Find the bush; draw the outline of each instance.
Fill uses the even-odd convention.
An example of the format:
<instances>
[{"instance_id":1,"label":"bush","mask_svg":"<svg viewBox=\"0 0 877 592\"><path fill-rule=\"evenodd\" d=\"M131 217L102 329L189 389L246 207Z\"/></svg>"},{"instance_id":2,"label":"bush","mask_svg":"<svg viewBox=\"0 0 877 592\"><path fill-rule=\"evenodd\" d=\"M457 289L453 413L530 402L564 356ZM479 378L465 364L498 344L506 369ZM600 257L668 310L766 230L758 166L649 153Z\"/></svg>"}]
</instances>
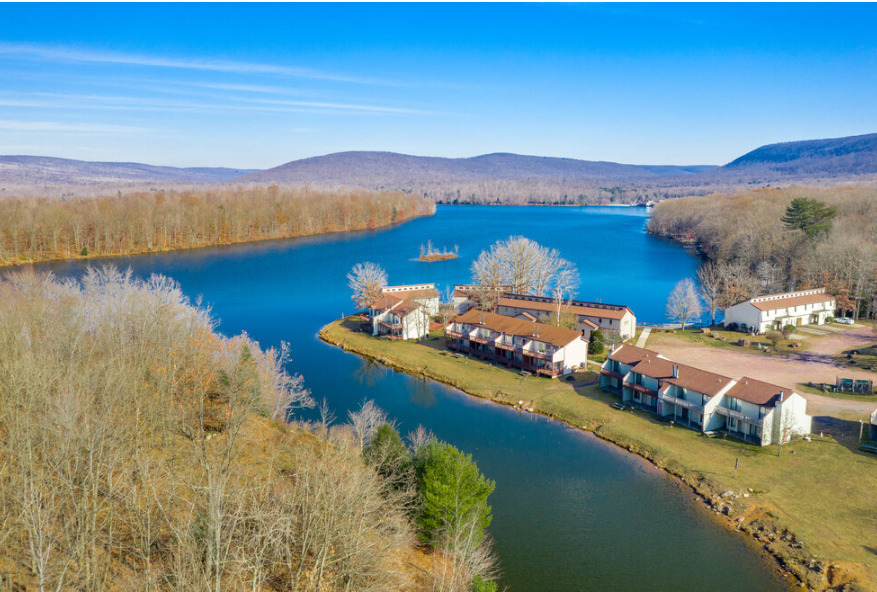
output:
<instances>
[{"instance_id":1,"label":"bush","mask_svg":"<svg viewBox=\"0 0 877 592\"><path fill-rule=\"evenodd\" d=\"M793 333L795 333L797 329L795 325L787 324L783 326L782 332L784 339L789 339Z\"/></svg>"},{"instance_id":2,"label":"bush","mask_svg":"<svg viewBox=\"0 0 877 592\"><path fill-rule=\"evenodd\" d=\"M601 330L595 330L591 333L588 348L588 353L593 355L602 354L605 350L605 337Z\"/></svg>"},{"instance_id":3,"label":"bush","mask_svg":"<svg viewBox=\"0 0 877 592\"><path fill-rule=\"evenodd\" d=\"M80 253L81 256L86 256L88 255L88 251L87 247L83 247L83 248Z\"/></svg>"},{"instance_id":4,"label":"bush","mask_svg":"<svg viewBox=\"0 0 877 592\"><path fill-rule=\"evenodd\" d=\"M836 319L832 316L828 316L825 320L825 323L833 323L835 320Z\"/></svg>"},{"instance_id":5,"label":"bush","mask_svg":"<svg viewBox=\"0 0 877 592\"><path fill-rule=\"evenodd\" d=\"M727 325L727 330L732 331L737 331L738 329L738 325L736 322L732 322Z\"/></svg>"},{"instance_id":6,"label":"bush","mask_svg":"<svg viewBox=\"0 0 877 592\"><path fill-rule=\"evenodd\" d=\"M772 330L774 331L769 331L765 334L765 338L772 343L775 348L777 344L784 339L783 332Z\"/></svg>"},{"instance_id":7,"label":"bush","mask_svg":"<svg viewBox=\"0 0 877 592\"><path fill-rule=\"evenodd\" d=\"M473 577L472 586L472 592L498 592L498 586L496 582L492 580L484 580L481 576L477 575Z\"/></svg>"},{"instance_id":8,"label":"bush","mask_svg":"<svg viewBox=\"0 0 877 592\"><path fill-rule=\"evenodd\" d=\"M410 484L409 478L412 461L411 455L395 428L388 423L384 423L377 428L375 435L363 452L364 457L367 463L373 466L380 475L397 489Z\"/></svg>"}]
</instances>

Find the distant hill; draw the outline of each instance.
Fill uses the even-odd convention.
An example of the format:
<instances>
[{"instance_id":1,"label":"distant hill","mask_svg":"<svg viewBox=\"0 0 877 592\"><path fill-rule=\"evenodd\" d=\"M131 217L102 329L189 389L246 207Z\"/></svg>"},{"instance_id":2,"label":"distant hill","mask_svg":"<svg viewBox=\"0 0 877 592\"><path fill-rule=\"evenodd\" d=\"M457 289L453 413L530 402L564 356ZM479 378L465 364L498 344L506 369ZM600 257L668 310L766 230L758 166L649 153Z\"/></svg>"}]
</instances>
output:
<instances>
[{"instance_id":1,"label":"distant hill","mask_svg":"<svg viewBox=\"0 0 877 592\"><path fill-rule=\"evenodd\" d=\"M640 166L601 161L591 161L563 158L530 156L505 153L497 153L465 158L422 157L388 152L353 151L337 153L298 160L242 177L240 182L273 183L308 183L406 187L427 184L490 180L542 180L546 179L575 181L588 180L615 181L622 180L655 179L662 177L691 175L715 168L707 165L685 166Z\"/></svg>"},{"instance_id":2,"label":"distant hill","mask_svg":"<svg viewBox=\"0 0 877 592\"><path fill-rule=\"evenodd\" d=\"M756 149L732 161L716 172L737 172L748 169L762 174L771 172L798 177L813 176L841 176L877 173L877 134L864 135L838 138L789 142L766 145Z\"/></svg>"},{"instance_id":3,"label":"distant hill","mask_svg":"<svg viewBox=\"0 0 877 592\"><path fill-rule=\"evenodd\" d=\"M251 169L207 168L181 168L158 166L136 163L108 162L92 162L40 156L0 156L0 184L22 185L49 184L82 185L104 183L157 182L172 183L217 183L229 181L255 171Z\"/></svg>"}]
</instances>

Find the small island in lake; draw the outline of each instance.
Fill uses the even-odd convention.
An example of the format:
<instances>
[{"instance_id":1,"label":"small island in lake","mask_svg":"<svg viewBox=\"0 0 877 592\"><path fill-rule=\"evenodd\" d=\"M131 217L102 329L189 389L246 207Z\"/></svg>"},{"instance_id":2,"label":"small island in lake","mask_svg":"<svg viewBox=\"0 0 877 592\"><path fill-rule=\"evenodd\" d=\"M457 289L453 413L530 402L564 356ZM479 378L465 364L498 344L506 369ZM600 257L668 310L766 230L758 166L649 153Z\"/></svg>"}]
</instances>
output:
<instances>
[{"instance_id":1,"label":"small island in lake","mask_svg":"<svg viewBox=\"0 0 877 592\"><path fill-rule=\"evenodd\" d=\"M421 244L419 258L420 261L432 262L449 260L458 258L459 245L455 245L452 251L445 248L441 250L434 247L430 239L426 244Z\"/></svg>"}]
</instances>

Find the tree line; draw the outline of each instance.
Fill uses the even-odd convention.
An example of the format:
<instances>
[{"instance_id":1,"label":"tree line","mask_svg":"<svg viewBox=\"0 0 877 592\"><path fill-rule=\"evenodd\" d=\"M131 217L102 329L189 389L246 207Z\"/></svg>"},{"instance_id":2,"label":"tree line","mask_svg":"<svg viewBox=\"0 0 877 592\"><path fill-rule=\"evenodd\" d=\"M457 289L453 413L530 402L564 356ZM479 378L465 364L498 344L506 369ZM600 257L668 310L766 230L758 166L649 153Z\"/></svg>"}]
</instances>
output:
<instances>
[{"instance_id":1,"label":"tree line","mask_svg":"<svg viewBox=\"0 0 877 592\"><path fill-rule=\"evenodd\" d=\"M60 280L26 270L9 273L0 283L0 398L0 589L120 591L323 590L331 591L442 590L453 592L493 589L494 562L484 530L491 514L486 500L493 488L466 455L417 429L403 446L385 416L371 402L349 415L347 423L335 425L325 400L320 407L320 421L289 423L290 413L315 404L301 378L284 371L288 347L264 350L245 335L228 338L217 333L207 310L191 304L174 281L158 275L142 281L108 266L89 270L80 281ZM402 567L412 559L417 535L431 548L432 565L424 576Z\"/></svg>"},{"instance_id":2,"label":"tree line","mask_svg":"<svg viewBox=\"0 0 877 592\"><path fill-rule=\"evenodd\" d=\"M0 199L0 266L90 256L109 256L189 248L309 235L329 232L371 229L434 213L436 205L427 199L398 192L341 191L325 192L310 189L248 186L233 188L211 188L196 190L162 190L60 200L36 196Z\"/></svg>"},{"instance_id":3,"label":"tree line","mask_svg":"<svg viewBox=\"0 0 877 592\"><path fill-rule=\"evenodd\" d=\"M818 287L824 287L837 298L838 311L856 318L874 317L877 292L877 187L873 183L839 187L819 188L794 186L780 189L759 189L731 195L720 194L661 202L654 210L648 226L651 233L695 244L708 262L698 272L703 299L714 318L717 310L758 295Z\"/></svg>"}]
</instances>

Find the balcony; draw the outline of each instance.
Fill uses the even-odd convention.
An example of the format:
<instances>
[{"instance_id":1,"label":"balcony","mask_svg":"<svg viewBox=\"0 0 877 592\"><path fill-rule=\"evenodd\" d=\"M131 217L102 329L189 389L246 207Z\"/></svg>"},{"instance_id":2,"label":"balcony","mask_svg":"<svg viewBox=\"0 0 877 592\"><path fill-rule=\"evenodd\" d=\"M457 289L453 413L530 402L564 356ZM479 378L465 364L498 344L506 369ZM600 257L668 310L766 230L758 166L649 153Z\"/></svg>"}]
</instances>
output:
<instances>
[{"instance_id":1,"label":"balcony","mask_svg":"<svg viewBox=\"0 0 877 592\"><path fill-rule=\"evenodd\" d=\"M507 343L500 341L493 343L497 349L501 349L520 353L522 352L522 348L511 343Z\"/></svg>"},{"instance_id":2,"label":"balcony","mask_svg":"<svg viewBox=\"0 0 877 592\"><path fill-rule=\"evenodd\" d=\"M390 323L383 321L379 321L380 325L392 331L396 330L397 331L401 331L404 326L400 323Z\"/></svg>"},{"instance_id":3,"label":"balcony","mask_svg":"<svg viewBox=\"0 0 877 592\"><path fill-rule=\"evenodd\" d=\"M749 416L739 411L720 406L715 408L715 412L721 415L759 426L762 424L763 419Z\"/></svg>"},{"instance_id":4,"label":"balcony","mask_svg":"<svg viewBox=\"0 0 877 592\"><path fill-rule=\"evenodd\" d=\"M465 334L461 332L449 329L447 329L446 332L447 337L458 339L463 339L464 337L468 337L468 334Z\"/></svg>"},{"instance_id":5,"label":"balcony","mask_svg":"<svg viewBox=\"0 0 877 592\"><path fill-rule=\"evenodd\" d=\"M640 384L633 383L625 381L623 386L651 396L656 397L658 396L658 392L655 390Z\"/></svg>"},{"instance_id":6,"label":"balcony","mask_svg":"<svg viewBox=\"0 0 877 592\"><path fill-rule=\"evenodd\" d=\"M667 403L668 403L700 413L704 412L703 406L694 403L690 401L665 394L662 394L660 398Z\"/></svg>"},{"instance_id":7,"label":"balcony","mask_svg":"<svg viewBox=\"0 0 877 592\"><path fill-rule=\"evenodd\" d=\"M600 373L607 376L614 377L619 379L623 379L626 374L608 369L602 368Z\"/></svg>"},{"instance_id":8,"label":"balcony","mask_svg":"<svg viewBox=\"0 0 877 592\"><path fill-rule=\"evenodd\" d=\"M487 338L480 336L475 336L469 335L469 339L473 342L484 344L492 343L494 342L494 338Z\"/></svg>"},{"instance_id":9,"label":"balcony","mask_svg":"<svg viewBox=\"0 0 877 592\"><path fill-rule=\"evenodd\" d=\"M529 356L545 360L551 361L553 357L553 353L545 352L538 352L540 351L522 349L523 355Z\"/></svg>"}]
</instances>

